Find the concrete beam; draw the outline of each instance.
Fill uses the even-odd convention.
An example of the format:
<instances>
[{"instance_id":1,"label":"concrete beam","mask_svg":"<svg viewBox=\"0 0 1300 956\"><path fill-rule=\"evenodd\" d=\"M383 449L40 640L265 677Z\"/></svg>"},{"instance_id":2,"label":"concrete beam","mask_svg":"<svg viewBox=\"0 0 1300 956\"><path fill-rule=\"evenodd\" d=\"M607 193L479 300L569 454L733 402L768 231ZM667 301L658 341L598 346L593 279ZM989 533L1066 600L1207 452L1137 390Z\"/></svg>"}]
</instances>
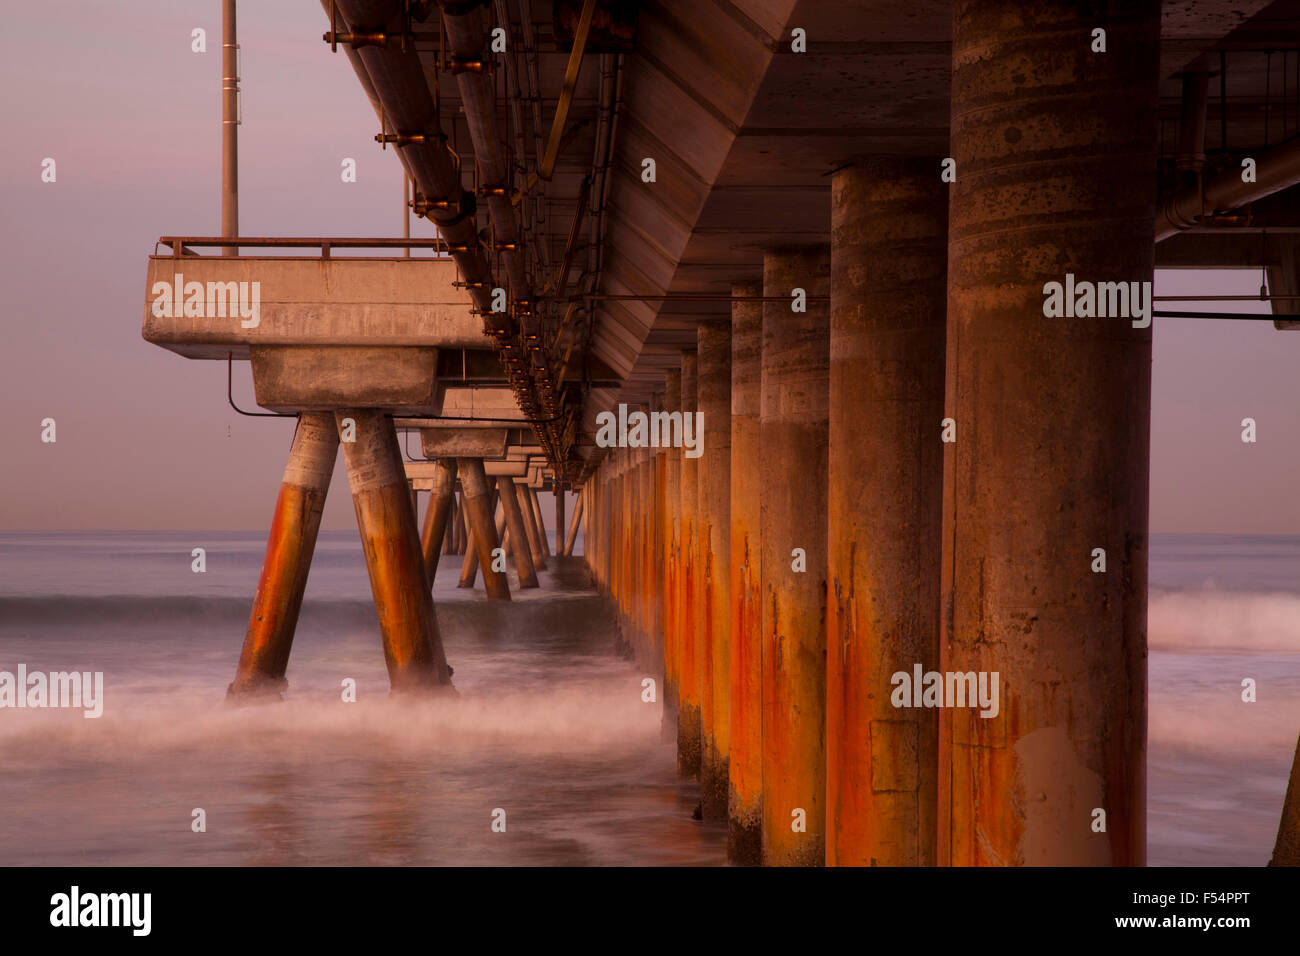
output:
<instances>
[{"instance_id":1,"label":"concrete beam","mask_svg":"<svg viewBox=\"0 0 1300 956\"><path fill-rule=\"evenodd\" d=\"M460 427L422 427L420 433L423 454L429 458L460 458L497 459L505 457L507 453L508 430L503 428Z\"/></svg>"}]
</instances>

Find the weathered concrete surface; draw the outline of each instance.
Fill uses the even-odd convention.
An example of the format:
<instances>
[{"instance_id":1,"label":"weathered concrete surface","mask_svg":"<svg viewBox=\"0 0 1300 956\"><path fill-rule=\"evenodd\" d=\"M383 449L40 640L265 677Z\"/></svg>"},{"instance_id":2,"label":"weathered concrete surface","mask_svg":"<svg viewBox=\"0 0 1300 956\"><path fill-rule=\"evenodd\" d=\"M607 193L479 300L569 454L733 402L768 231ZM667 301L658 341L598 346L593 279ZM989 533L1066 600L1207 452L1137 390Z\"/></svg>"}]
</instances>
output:
<instances>
[{"instance_id":1,"label":"weathered concrete surface","mask_svg":"<svg viewBox=\"0 0 1300 956\"><path fill-rule=\"evenodd\" d=\"M944 416L947 224L947 186L939 181L940 157L873 157L838 172L832 182L829 456L827 720L827 865L931 866L935 863L938 725L936 709L893 707L891 674L938 670L942 449L938 425Z\"/></svg>"},{"instance_id":2,"label":"weathered concrete surface","mask_svg":"<svg viewBox=\"0 0 1300 956\"><path fill-rule=\"evenodd\" d=\"M515 564L521 588L534 588L539 587L516 492L516 485L510 476L499 476L495 480L510 536L511 551Z\"/></svg>"},{"instance_id":3,"label":"weathered concrete surface","mask_svg":"<svg viewBox=\"0 0 1300 956\"><path fill-rule=\"evenodd\" d=\"M940 713L940 865L1143 864L1145 860L1146 652L1151 333L1125 318L1046 318L1043 286L1070 273L1093 282L1152 280L1157 121L1158 1L1127 2L1107 16L1107 54L1090 52L1092 24L1073 3L957 0L954 7L952 143L958 173L950 195L946 410L956 424L956 442L945 446L943 671L1000 673L1001 709L991 718L970 707L946 707ZM1092 832L1094 808L1106 811L1106 833ZM1095 548L1106 549L1106 572L1092 572Z\"/></svg>"},{"instance_id":4,"label":"weathered concrete surface","mask_svg":"<svg viewBox=\"0 0 1300 956\"><path fill-rule=\"evenodd\" d=\"M391 418L369 409L344 409L336 412L336 423L341 429L344 418L352 418L356 425L356 440L342 445L383 642L392 691L398 692L450 684L450 675L439 634L406 479Z\"/></svg>"},{"instance_id":5,"label":"weathered concrete surface","mask_svg":"<svg viewBox=\"0 0 1300 956\"><path fill-rule=\"evenodd\" d=\"M531 472L527 481L517 483L517 488L526 530L535 568L540 571L547 571L546 555L542 546L540 526L531 491L528 484L532 479Z\"/></svg>"},{"instance_id":6,"label":"weathered concrete surface","mask_svg":"<svg viewBox=\"0 0 1300 956\"><path fill-rule=\"evenodd\" d=\"M324 505L337 455L339 439L332 414L308 413L299 417L271 524L265 556L234 681L228 687L228 696L282 691L286 670Z\"/></svg>"},{"instance_id":7,"label":"weathered concrete surface","mask_svg":"<svg viewBox=\"0 0 1300 956\"><path fill-rule=\"evenodd\" d=\"M676 740L680 709L680 674L682 649L680 586L681 574L681 468L682 456L678 449L667 449L664 455L665 470L663 522L664 560L664 664L665 672L664 695L664 734L670 739ZM682 378L680 368L666 370L664 377L664 408L669 411L681 409Z\"/></svg>"},{"instance_id":8,"label":"weathered concrete surface","mask_svg":"<svg viewBox=\"0 0 1300 956\"><path fill-rule=\"evenodd\" d=\"M429 413L436 404L435 378L437 366L437 349L405 347L356 346L340 347L282 346L268 347L254 345L249 349L256 402L266 409L288 413L329 410L341 407L365 407L403 414Z\"/></svg>"},{"instance_id":9,"label":"weathered concrete surface","mask_svg":"<svg viewBox=\"0 0 1300 956\"><path fill-rule=\"evenodd\" d=\"M499 540L495 526L493 501L481 461L473 458L463 458L458 460L458 467L466 510L470 520L477 559L483 574L485 588L489 599L510 601L508 578L504 571L493 570L493 551L499 547Z\"/></svg>"},{"instance_id":10,"label":"weathered concrete surface","mask_svg":"<svg viewBox=\"0 0 1300 956\"><path fill-rule=\"evenodd\" d=\"M427 582L432 588L454 503L458 466L456 458L444 458L433 464L434 474L429 481L430 501L427 507L421 539L421 546L425 564ZM412 463L407 463L406 470L410 477Z\"/></svg>"},{"instance_id":11,"label":"weathered concrete surface","mask_svg":"<svg viewBox=\"0 0 1300 956\"><path fill-rule=\"evenodd\" d=\"M498 459L507 455L508 430L504 428L462 427L420 428L420 435L423 454L429 458L461 458Z\"/></svg>"},{"instance_id":12,"label":"weathered concrete surface","mask_svg":"<svg viewBox=\"0 0 1300 956\"><path fill-rule=\"evenodd\" d=\"M674 450L680 458L681 514L679 591L679 643L680 665L678 678L680 709L678 719L678 771L684 776L698 778L700 771L701 728L700 721L700 643L696 625L698 550L696 522L698 510L698 459L687 458L681 450ZM698 409L698 357L694 350L681 352L681 405L683 416Z\"/></svg>"},{"instance_id":13,"label":"weathered concrete surface","mask_svg":"<svg viewBox=\"0 0 1300 956\"><path fill-rule=\"evenodd\" d=\"M730 552L729 599L730 734L728 859L739 866L761 864L762 718L760 482L761 455L760 432L762 305L760 301L732 301L731 362L729 548ZM756 299L764 292L759 281L733 285L733 296Z\"/></svg>"},{"instance_id":14,"label":"weathered concrete surface","mask_svg":"<svg viewBox=\"0 0 1300 956\"><path fill-rule=\"evenodd\" d=\"M143 339L191 358L225 360L228 354L244 360L251 345L343 346L436 347L482 347L482 319L470 313L472 302L465 290L455 288L456 266L451 259L316 258L199 256L193 257L151 256L148 264L143 329ZM154 304L164 285L172 288L179 274L182 286L203 296L170 317L156 314ZM246 319L230 303L225 283L244 283L245 311L252 312L252 282L258 283L257 317ZM208 283L214 283L211 305L208 300Z\"/></svg>"},{"instance_id":15,"label":"weathered concrete surface","mask_svg":"<svg viewBox=\"0 0 1300 956\"><path fill-rule=\"evenodd\" d=\"M698 515L700 566L697 574L701 583L696 629L700 637L701 736L701 790L703 819L728 820L730 689L729 609L731 413L731 325L728 321L703 323L698 326L698 407L703 416L703 454L698 460Z\"/></svg>"},{"instance_id":16,"label":"weathered concrete surface","mask_svg":"<svg viewBox=\"0 0 1300 956\"><path fill-rule=\"evenodd\" d=\"M764 295L779 299L763 305L760 427L762 460L761 471L763 734L762 856L764 865L823 865L825 856L825 638L829 368L829 310L826 303L807 301L805 313L792 311L792 289L803 289L809 298L829 293L829 254L823 249L768 253L764 260Z\"/></svg>"}]
</instances>

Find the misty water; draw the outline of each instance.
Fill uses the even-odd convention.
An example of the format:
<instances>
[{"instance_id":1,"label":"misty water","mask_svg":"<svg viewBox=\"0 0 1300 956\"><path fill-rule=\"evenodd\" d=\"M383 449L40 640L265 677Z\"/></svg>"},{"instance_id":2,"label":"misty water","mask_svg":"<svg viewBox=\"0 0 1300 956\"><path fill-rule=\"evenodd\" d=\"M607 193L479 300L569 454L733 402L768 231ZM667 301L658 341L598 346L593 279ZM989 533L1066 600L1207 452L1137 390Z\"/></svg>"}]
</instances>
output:
<instances>
[{"instance_id":1,"label":"misty water","mask_svg":"<svg viewBox=\"0 0 1300 956\"><path fill-rule=\"evenodd\" d=\"M642 702L642 670L616 654L613 617L585 583L576 561L543 574L543 586L504 606L455 587L460 558L445 558L435 590L439 622L458 695L416 703L391 701L365 569L355 531L321 534L289 668L285 703L236 708L224 706L265 545L262 533L0 532L0 671L104 671L104 716L87 720L79 710L0 709L0 864L118 864L717 865L725 861L725 826L692 820L697 794L676 777L674 746L662 738L660 705ZM1152 547L1149 792L1150 863L1263 865L1270 854L1300 717L1300 537L1155 536ZM1258 681L1258 703L1241 702L1243 677ZM191 549L206 548L206 573L191 572ZM343 679L356 680L357 703L342 702ZM194 809L205 811L206 833L190 829ZM506 832L491 829L497 809L505 811Z\"/></svg>"}]
</instances>

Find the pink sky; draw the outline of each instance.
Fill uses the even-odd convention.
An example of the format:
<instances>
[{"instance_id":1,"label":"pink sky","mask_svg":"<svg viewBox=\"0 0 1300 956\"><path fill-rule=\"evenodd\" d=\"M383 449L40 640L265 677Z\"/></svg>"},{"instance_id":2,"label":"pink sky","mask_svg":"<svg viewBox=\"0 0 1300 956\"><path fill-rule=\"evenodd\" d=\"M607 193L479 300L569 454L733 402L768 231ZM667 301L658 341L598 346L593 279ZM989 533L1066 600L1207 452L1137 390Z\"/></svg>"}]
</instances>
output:
<instances>
[{"instance_id":1,"label":"pink sky","mask_svg":"<svg viewBox=\"0 0 1300 956\"><path fill-rule=\"evenodd\" d=\"M293 426L288 420L241 418L225 405L225 363L188 361L140 339L146 258L162 234L214 234L219 231L220 5L138 0L128 4L52 1L29 13L6 16L11 42L0 65L6 146L0 154L0 203L5 211L0 283L5 293L0 358L0 529L266 528ZM1300 506L1293 488L1300 466L1300 333L1275 332L1270 324L1156 319L1152 444L1152 531L1300 533ZM372 142L378 124L345 58L319 40L328 23L317 2L242 5L241 232L246 235L400 235L401 166ZM1160 273L1156 294L1255 293L1258 273ZM326 510L324 528L355 526L341 468ZM253 407L247 365L236 367L236 399ZM344 156L358 161L358 183L343 184L338 173ZM1240 420L1249 416L1258 422L1258 443L1242 444ZM206 28L208 53L191 53L191 29ZM40 442L40 421L56 418L58 443ZM57 160L58 183L40 182L42 158Z\"/></svg>"}]
</instances>

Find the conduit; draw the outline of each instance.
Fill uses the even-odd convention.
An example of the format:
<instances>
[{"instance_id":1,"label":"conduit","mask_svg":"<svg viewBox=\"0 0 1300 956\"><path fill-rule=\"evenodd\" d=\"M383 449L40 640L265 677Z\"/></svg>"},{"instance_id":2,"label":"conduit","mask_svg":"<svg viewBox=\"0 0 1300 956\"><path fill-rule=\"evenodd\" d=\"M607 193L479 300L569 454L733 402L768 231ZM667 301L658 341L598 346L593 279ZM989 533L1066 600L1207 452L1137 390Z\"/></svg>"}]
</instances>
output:
<instances>
[{"instance_id":1,"label":"conduit","mask_svg":"<svg viewBox=\"0 0 1300 956\"><path fill-rule=\"evenodd\" d=\"M1161 241L1200 224L1207 217L1234 210L1300 183L1300 139L1296 139L1263 153L1256 162L1255 182L1242 182L1242 168L1231 168L1204 184L1203 194L1195 188L1182 190L1164 202L1157 216L1154 241Z\"/></svg>"},{"instance_id":2,"label":"conduit","mask_svg":"<svg viewBox=\"0 0 1300 956\"><path fill-rule=\"evenodd\" d=\"M475 305L484 318L486 330L500 350L519 407L531 422L557 473L563 472L555 428L540 423L539 393L548 413L554 415L552 381L543 353L541 368L535 368L518 337L519 328L509 313L491 313L492 268L477 236L475 197L462 189L459 160L448 147L415 45L395 42L407 27L397 0L320 0L338 30L340 17L350 34L369 37L365 45L344 44L344 49L374 108L392 132L382 131L383 141L393 143L425 202L424 211L450 245L466 250L453 253ZM508 170L495 134L491 80L474 72L461 72L458 83L482 176L493 186L506 184ZM478 56L484 49L486 30L482 11L447 3L447 36L454 56ZM503 198L508 217L497 207L495 190L488 189L498 248L505 245L506 268L515 289L527 289L522 263L513 248L517 230L507 195Z\"/></svg>"}]
</instances>

